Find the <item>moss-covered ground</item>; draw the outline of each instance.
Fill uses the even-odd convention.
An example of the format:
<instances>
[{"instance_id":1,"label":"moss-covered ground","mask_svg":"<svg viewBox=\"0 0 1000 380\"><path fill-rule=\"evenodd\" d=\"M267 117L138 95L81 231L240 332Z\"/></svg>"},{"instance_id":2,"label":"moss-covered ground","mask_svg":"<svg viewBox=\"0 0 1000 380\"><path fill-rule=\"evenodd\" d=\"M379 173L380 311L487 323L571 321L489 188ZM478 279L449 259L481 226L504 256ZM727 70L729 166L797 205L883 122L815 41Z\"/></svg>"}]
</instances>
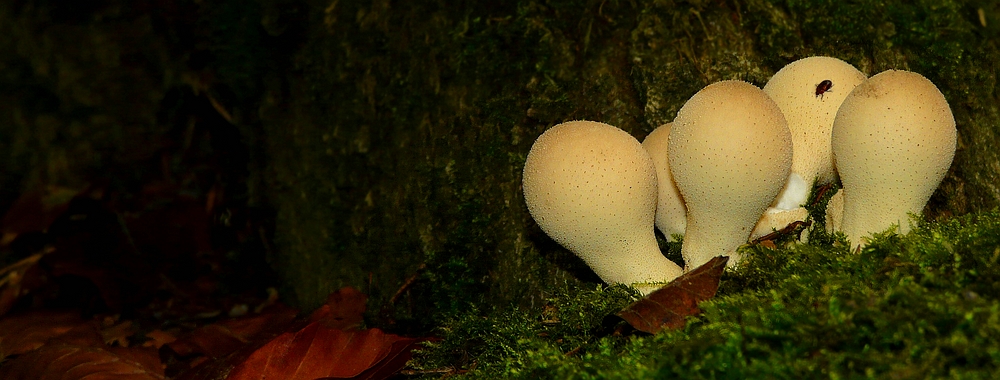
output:
<instances>
[{"instance_id":1,"label":"moss-covered ground","mask_svg":"<svg viewBox=\"0 0 1000 380\"><path fill-rule=\"evenodd\" d=\"M444 339L430 345L416 362L421 370L455 368L474 378L853 378L923 378L934 377L989 378L1000 369L1000 213L995 210L921 225L905 236L884 232L865 248L853 252L839 239L815 232L809 244L784 243L773 249L759 245L742 247L746 260L735 270L726 272L718 296L700 305L704 314L691 318L685 328L652 335L614 332L612 315L633 300L634 293L623 287L590 286L550 295L546 308L530 311L514 309L474 310L452 316L439 330Z\"/></svg>"}]
</instances>

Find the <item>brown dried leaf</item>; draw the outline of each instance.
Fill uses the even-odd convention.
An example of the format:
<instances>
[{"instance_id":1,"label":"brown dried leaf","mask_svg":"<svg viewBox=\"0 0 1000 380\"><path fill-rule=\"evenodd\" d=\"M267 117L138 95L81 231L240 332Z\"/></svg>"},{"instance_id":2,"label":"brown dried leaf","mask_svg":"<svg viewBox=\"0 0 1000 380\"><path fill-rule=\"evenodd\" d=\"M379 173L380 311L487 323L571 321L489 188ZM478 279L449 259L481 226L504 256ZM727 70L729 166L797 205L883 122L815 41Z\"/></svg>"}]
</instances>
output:
<instances>
[{"instance_id":1,"label":"brown dried leaf","mask_svg":"<svg viewBox=\"0 0 1000 380\"><path fill-rule=\"evenodd\" d=\"M128 347L130 343L130 339L129 338L138 332L139 326L130 321L125 321L114 325L114 321L110 321L110 323L99 331L105 343L111 345L116 345L124 347Z\"/></svg>"},{"instance_id":2,"label":"brown dried leaf","mask_svg":"<svg viewBox=\"0 0 1000 380\"><path fill-rule=\"evenodd\" d=\"M265 313L248 317L236 318L201 327L167 344L175 352L181 356L187 356L193 354L202 354L215 358L226 356L240 348L264 330L282 327L292 322L297 312L293 309L285 307L273 307Z\"/></svg>"},{"instance_id":3,"label":"brown dried leaf","mask_svg":"<svg viewBox=\"0 0 1000 380\"><path fill-rule=\"evenodd\" d=\"M720 256L714 258L700 267L677 278L663 287L630 305L617 314L637 330L654 334L665 328L672 329L684 326L686 317L699 314L698 303L713 297L717 291L722 274L728 260L728 256Z\"/></svg>"},{"instance_id":4,"label":"brown dried leaf","mask_svg":"<svg viewBox=\"0 0 1000 380\"><path fill-rule=\"evenodd\" d=\"M287 333L280 335L248 357L244 362L234 367L226 380L241 380L277 378L293 380L299 379L308 380L327 377L338 378L354 378L369 371L382 369L382 365L391 363L399 367L390 369L390 374L402 368L406 361L392 360L401 355L408 355L413 346L419 340L385 333L378 329L351 331L328 328L319 320L294 333Z\"/></svg>"},{"instance_id":5,"label":"brown dried leaf","mask_svg":"<svg viewBox=\"0 0 1000 380\"><path fill-rule=\"evenodd\" d=\"M51 339L69 334L79 330L93 329L92 325L80 319L78 313L64 312L33 312L25 314L9 316L0 320L0 360L12 355L23 354L38 349Z\"/></svg>"},{"instance_id":6,"label":"brown dried leaf","mask_svg":"<svg viewBox=\"0 0 1000 380\"><path fill-rule=\"evenodd\" d=\"M163 367L155 350L140 348L94 347L63 344L50 344L40 349L18 357L0 366L0 378L12 380L36 380L105 379L140 380L167 380L163 372Z\"/></svg>"},{"instance_id":7,"label":"brown dried leaf","mask_svg":"<svg viewBox=\"0 0 1000 380\"><path fill-rule=\"evenodd\" d=\"M356 330L361 323L367 296L351 288L343 288L331 294L326 305L314 312L307 321L285 325L287 329L280 333L270 331L260 336L268 339L255 339L227 357L204 363L185 372L178 379L184 380L263 379L278 378L282 379L353 378L361 379L384 378L400 370L410 358L410 352L421 339L407 338L385 333L378 329Z\"/></svg>"},{"instance_id":8,"label":"brown dried leaf","mask_svg":"<svg viewBox=\"0 0 1000 380\"><path fill-rule=\"evenodd\" d=\"M310 315L310 321L320 321L328 327L338 329L351 329L360 327L366 307L367 296L354 288L348 287L344 287L330 294L325 304Z\"/></svg>"},{"instance_id":9,"label":"brown dried leaf","mask_svg":"<svg viewBox=\"0 0 1000 380\"><path fill-rule=\"evenodd\" d=\"M172 332L156 329L145 334L145 337L149 339L142 344L143 347L152 347L158 349L163 346L177 340L176 334Z\"/></svg>"}]
</instances>

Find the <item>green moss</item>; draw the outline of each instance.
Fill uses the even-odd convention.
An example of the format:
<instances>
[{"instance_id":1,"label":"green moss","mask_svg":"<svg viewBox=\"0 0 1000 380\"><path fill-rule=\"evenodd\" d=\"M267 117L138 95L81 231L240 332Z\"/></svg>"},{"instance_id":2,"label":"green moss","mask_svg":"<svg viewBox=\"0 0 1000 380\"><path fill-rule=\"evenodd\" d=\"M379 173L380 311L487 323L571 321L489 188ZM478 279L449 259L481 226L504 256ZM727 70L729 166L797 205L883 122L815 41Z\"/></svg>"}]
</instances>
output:
<instances>
[{"instance_id":1,"label":"green moss","mask_svg":"<svg viewBox=\"0 0 1000 380\"><path fill-rule=\"evenodd\" d=\"M420 320L421 327L436 323L436 317L477 305L484 310L511 304L532 311L550 295L598 281L579 259L544 236L529 217L520 192L521 168L533 140L553 124L578 118L612 123L637 137L670 120L689 97L709 82L740 78L761 86L781 66L808 55L831 55L848 61L870 75L891 67L919 71L936 82L954 107L962 141L954 169L926 213L936 217L996 207L998 116L994 87L996 8L971 1L957 2L859 0L849 4L835 0L659 1L654 2L531 0L469 3L441 0L419 2L267 0L217 24L219 37L228 32L246 35L233 41L298 41L291 52L248 68L239 65L245 49L217 51L226 82L241 81L233 74L245 71L257 82L245 83L247 91L264 86L259 150L266 161L262 194L278 213L274 264L290 286L281 293L300 307L318 306L328 292L349 284L369 293L372 315L391 307L394 320ZM743 278L729 277L723 293L736 294L742 285L761 290L779 273L773 271ZM836 240L816 225L811 238L818 245L832 246ZM264 21L292 17L299 22L262 23L264 30L249 29L259 12ZM752 247L777 265L787 266L786 257ZM422 276L399 298L393 298L405 281L418 272ZM979 8L983 7L987 23L978 26ZM258 75L274 64L284 71ZM799 253L803 266L817 260ZM813 207L812 216L822 215L822 207Z\"/></svg>"},{"instance_id":2,"label":"green moss","mask_svg":"<svg viewBox=\"0 0 1000 380\"><path fill-rule=\"evenodd\" d=\"M441 327L443 340L434 344L418 358L419 368L455 367L469 369L473 378L744 378L887 377L913 378L934 377L988 377L1000 368L1000 213L991 211L941 222L924 223L907 235L879 234L870 245L854 254L841 244L803 244L775 250L759 247L744 248L745 262L725 276L719 296L701 304L704 314L691 319L685 328L650 336L609 334L604 318L628 302L630 294L618 287L576 288L550 296L547 306L539 311L517 310L471 311L455 316Z\"/></svg>"}]
</instances>

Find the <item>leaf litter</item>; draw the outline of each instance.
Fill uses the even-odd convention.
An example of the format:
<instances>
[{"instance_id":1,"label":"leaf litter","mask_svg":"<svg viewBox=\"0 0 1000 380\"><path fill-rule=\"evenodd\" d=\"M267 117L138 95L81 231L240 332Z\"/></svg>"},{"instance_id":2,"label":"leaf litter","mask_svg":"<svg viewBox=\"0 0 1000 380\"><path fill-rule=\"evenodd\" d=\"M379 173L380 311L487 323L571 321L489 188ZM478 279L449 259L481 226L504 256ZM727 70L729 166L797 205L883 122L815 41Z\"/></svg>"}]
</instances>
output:
<instances>
[{"instance_id":1,"label":"leaf litter","mask_svg":"<svg viewBox=\"0 0 1000 380\"><path fill-rule=\"evenodd\" d=\"M0 269L0 378L7 379L247 379L388 378L403 368L423 338L404 337L373 328L363 329L367 296L351 287L331 293L327 303L307 317L277 301L277 292L272 289L251 289L255 295L217 296L220 260L215 256L202 253L212 250L205 204L184 195L176 186L148 185L137 205L127 206L97 185L80 192L57 188L26 194L4 218L2 248L21 258ZM220 195L214 195L211 204L219 203Z\"/></svg>"}]
</instances>

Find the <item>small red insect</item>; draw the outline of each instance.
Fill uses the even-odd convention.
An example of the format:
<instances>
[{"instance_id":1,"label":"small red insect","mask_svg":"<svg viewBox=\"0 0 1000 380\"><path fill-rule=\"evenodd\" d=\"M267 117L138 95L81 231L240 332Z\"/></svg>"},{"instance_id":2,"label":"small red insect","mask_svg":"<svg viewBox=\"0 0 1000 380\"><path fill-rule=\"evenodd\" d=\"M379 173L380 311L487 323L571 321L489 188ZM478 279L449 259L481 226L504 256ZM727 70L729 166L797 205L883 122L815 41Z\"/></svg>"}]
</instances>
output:
<instances>
[{"instance_id":1,"label":"small red insect","mask_svg":"<svg viewBox=\"0 0 1000 380\"><path fill-rule=\"evenodd\" d=\"M832 92L831 90L833 86L832 80L824 80L818 84L815 91L815 96L822 98L824 93L828 92Z\"/></svg>"}]
</instances>

